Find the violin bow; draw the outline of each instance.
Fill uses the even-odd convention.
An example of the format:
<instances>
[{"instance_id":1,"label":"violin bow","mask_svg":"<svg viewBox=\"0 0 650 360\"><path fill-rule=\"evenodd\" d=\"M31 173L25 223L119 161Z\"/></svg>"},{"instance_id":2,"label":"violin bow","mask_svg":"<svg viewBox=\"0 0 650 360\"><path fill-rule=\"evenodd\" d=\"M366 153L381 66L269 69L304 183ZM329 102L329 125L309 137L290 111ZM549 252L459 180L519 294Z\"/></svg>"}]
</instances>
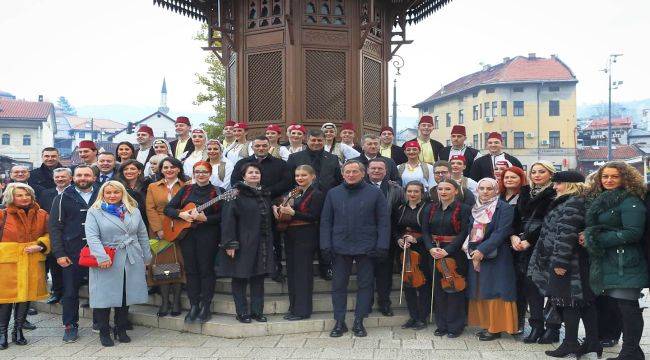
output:
<instances>
[{"instance_id":1,"label":"violin bow","mask_svg":"<svg viewBox=\"0 0 650 360\"><path fill-rule=\"evenodd\" d=\"M434 294L435 282L436 264L436 260L434 256L433 261L432 280L431 300L430 305L430 322L434 321L433 320L433 312ZM439 248L439 244L436 240L436 244Z\"/></svg>"},{"instance_id":2,"label":"violin bow","mask_svg":"<svg viewBox=\"0 0 650 360\"><path fill-rule=\"evenodd\" d=\"M404 246L403 253L403 258L402 265L400 289L399 302L400 306L402 303L402 299L404 280L405 267L406 247ZM403 244L406 245L405 243Z\"/></svg>"}]
</instances>

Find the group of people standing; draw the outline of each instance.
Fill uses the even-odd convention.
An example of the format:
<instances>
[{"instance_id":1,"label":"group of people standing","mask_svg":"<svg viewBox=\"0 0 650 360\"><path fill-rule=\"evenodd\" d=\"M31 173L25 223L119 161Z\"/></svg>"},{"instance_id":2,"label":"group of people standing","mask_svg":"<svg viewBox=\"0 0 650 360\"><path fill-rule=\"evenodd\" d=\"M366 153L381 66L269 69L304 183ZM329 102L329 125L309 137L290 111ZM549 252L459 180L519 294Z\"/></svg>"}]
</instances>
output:
<instances>
[{"instance_id":1,"label":"group of people standing","mask_svg":"<svg viewBox=\"0 0 650 360\"><path fill-rule=\"evenodd\" d=\"M30 301L47 298L45 264L53 279L48 303L62 302L65 343L78 340L79 287L88 282L93 321L103 346L129 341L128 305L148 302L148 291L160 294L159 317L181 315L181 290L186 289L190 304L185 323L206 322L211 318L216 277L230 277L238 322L268 322L264 312L264 277L288 282L290 307L284 319L294 321L309 318L313 312L313 261L317 258L320 276L331 281L335 324L330 334L334 338L346 333L347 295L353 264L356 268L357 290L352 331L356 336L367 336L363 322L375 304L382 315L393 316L390 297L393 275L400 271L410 319L401 327L423 330L435 315L435 336L458 337L467 325L479 327L478 340L489 341L507 334L520 335L524 343L558 343L561 323L566 326L563 344L546 355L557 357L602 352L602 347L615 345L623 333L623 347L617 359L644 359L639 343L644 325L638 302L642 289L649 286L646 256L646 189L640 173L626 163L608 162L586 180L580 172L556 170L553 164L541 160L524 168L517 158L504 152L500 134L491 132L484 155L465 145L465 127L458 125L452 129L450 147L430 139L434 119L423 115L418 125L418 136L399 147L393 144L394 130L385 126L378 135L364 134L361 146L354 144L354 125L329 123L308 131L300 124L286 128L287 144L280 144L282 128L268 125L265 135L249 140L247 123L226 122L222 141L210 139L202 129L192 129L188 117L176 119L177 140L154 139L152 128L143 125L137 132L138 150L130 142L119 143L115 153L99 152L92 141L81 141L78 151L82 162L69 169L60 165L56 148L43 149L43 165L24 176L14 175L4 190L0 238L1 275L0 318L0 349L7 348L9 316L16 313L12 341L18 345L27 343L22 331ZM79 265L84 250L97 261L90 268ZM578 342L579 319L585 324L586 339ZM188 228L172 239L174 225ZM111 335L110 308L115 308L114 327ZM526 311L531 331L523 335Z\"/></svg>"}]
</instances>

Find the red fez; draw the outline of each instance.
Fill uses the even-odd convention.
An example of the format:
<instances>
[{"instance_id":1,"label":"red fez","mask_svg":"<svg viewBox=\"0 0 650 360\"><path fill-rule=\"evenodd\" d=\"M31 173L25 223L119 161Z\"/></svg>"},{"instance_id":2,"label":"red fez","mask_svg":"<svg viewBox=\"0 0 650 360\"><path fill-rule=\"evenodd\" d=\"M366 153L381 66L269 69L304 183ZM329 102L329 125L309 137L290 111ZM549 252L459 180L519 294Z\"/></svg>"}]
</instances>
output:
<instances>
[{"instance_id":1,"label":"red fez","mask_svg":"<svg viewBox=\"0 0 650 360\"><path fill-rule=\"evenodd\" d=\"M417 148L419 151L421 148L419 144L416 140L412 140L405 143L404 144L404 149L411 147L412 148Z\"/></svg>"},{"instance_id":2,"label":"red fez","mask_svg":"<svg viewBox=\"0 0 650 360\"><path fill-rule=\"evenodd\" d=\"M278 133L279 134L281 133L281 129L279 125L275 124L271 124L267 126L266 131L274 131Z\"/></svg>"},{"instance_id":3,"label":"red fez","mask_svg":"<svg viewBox=\"0 0 650 360\"><path fill-rule=\"evenodd\" d=\"M154 133L152 128L147 125L142 125L138 130L137 132L143 132L149 134L150 136L154 136Z\"/></svg>"},{"instance_id":4,"label":"red fez","mask_svg":"<svg viewBox=\"0 0 650 360\"><path fill-rule=\"evenodd\" d=\"M355 131L355 128L353 123L349 122L346 122L341 125L341 130L346 130Z\"/></svg>"},{"instance_id":5,"label":"red fez","mask_svg":"<svg viewBox=\"0 0 650 360\"><path fill-rule=\"evenodd\" d=\"M288 131L290 132L294 130L297 130L302 132L303 134L306 133L306 128L302 125L297 124L293 124L288 127Z\"/></svg>"},{"instance_id":6,"label":"red fez","mask_svg":"<svg viewBox=\"0 0 650 360\"><path fill-rule=\"evenodd\" d=\"M502 142L503 140L501 134L500 134L497 132L491 132L488 137L488 141L490 139L497 139Z\"/></svg>"},{"instance_id":7,"label":"red fez","mask_svg":"<svg viewBox=\"0 0 650 360\"><path fill-rule=\"evenodd\" d=\"M421 117L418 124L419 125L423 123L427 123L433 125L433 118L429 115L425 115Z\"/></svg>"},{"instance_id":8,"label":"red fez","mask_svg":"<svg viewBox=\"0 0 650 360\"><path fill-rule=\"evenodd\" d=\"M94 142L90 140L81 140L78 146L81 150L81 148L85 148L93 150L97 150L96 146Z\"/></svg>"},{"instance_id":9,"label":"red fez","mask_svg":"<svg viewBox=\"0 0 650 360\"><path fill-rule=\"evenodd\" d=\"M178 124L185 124L189 126L191 126L191 124L189 118L184 116L178 116L175 123Z\"/></svg>"},{"instance_id":10,"label":"red fez","mask_svg":"<svg viewBox=\"0 0 650 360\"><path fill-rule=\"evenodd\" d=\"M466 159L465 156L461 155L453 155L449 160L450 162L456 160L463 161L461 162L466 163Z\"/></svg>"},{"instance_id":11,"label":"red fez","mask_svg":"<svg viewBox=\"0 0 650 360\"><path fill-rule=\"evenodd\" d=\"M231 120L227 120L224 125L224 126L228 127L226 126L233 126L237 123L235 121Z\"/></svg>"},{"instance_id":12,"label":"red fez","mask_svg":"<svg viewBox=\"0 0 650 360\"><path fill-rule=\"evenodd\" d=\"M246 123L242 122L238 122L233 125L234 130L235 129L241 129L246 130L248 129L248 125Z\"/></svg>"},{"instance_id":13,"label":"red fez","mask_svg":"<svg viewBox=\"0 0 650 360\"><path fill-rule=\"evenodd\" d=\"M392 127L388 126L383 126L380 131L380 134L384 132L385 131L390 131L393 135L394 133L394 131Z\"/></svg>"},{"instance_id":14,"label":"red fez","mask_svg":"<svg viewBox=\"0 0 650 360\"><path fill-rule=\"evenodd\" d=\"M452 135L455 134L459 135L466 136L466 130L464 126L462 125L454 125L451 132Z\"/></svg>"}]
</instances>

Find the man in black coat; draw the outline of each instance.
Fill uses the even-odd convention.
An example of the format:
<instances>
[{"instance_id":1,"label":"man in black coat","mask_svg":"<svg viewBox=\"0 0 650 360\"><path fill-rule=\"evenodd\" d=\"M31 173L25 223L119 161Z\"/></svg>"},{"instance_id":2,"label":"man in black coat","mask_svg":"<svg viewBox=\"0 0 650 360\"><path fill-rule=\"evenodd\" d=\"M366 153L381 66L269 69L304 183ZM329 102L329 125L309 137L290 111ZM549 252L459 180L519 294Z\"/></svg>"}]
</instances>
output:
<instances>
[{"instance_id":1,"label":"man in black coat","mask_svg":"<svg viewBox=\"0 0 650 360\"><path fill-rule=\"evenodd\" d=\"M387 200L387 206L389 219L392 219L392 215L404 201L404 193L402 187L387 178L387 166L384 158L376 158L369 161L367 172L367 180L369 184L376 187L380 190ZM396 242L392 241L390 243L388 255L385 259L376 259L374 262L374 270L375 284L377 295L377 300L380 312L385 316L393 316L394 314L391 308L390 294L392 289L392 284L393 268L397 246ZM398 238L394 233L395 230L391 223L390 229L391 235L391 239Z\"/></svg>"},{"instance_id":2,"label":"man in black coat","mask_svg":"<svg viewBox=\"0 0 650 360\"><path fill-rule=\"evenodd\" d=\"M390 222L387 201L380 190L364 181L365 173L365 166L357 160L350 160L343 165L344 183L330 190L327 194L321 215L320 230L320 248L325 257L333 258L332 300L336 324L330 333L330 337L340 337L348 330L344 320L347 310L347 291L352 265L356 262L358 287L354 323L352 330L355 336L362 337L367 335L363 322L370 309L373 296L373 286L374 272L373 259L381 259L387 257L390 240Z\"/></svg>"},{"instance_id":3,"label":"man in black coat","mask_svg":"<svg viewBox=\"0 0 650 360\"><path fill-rule=\"evenodd\" d=\"M192 153L195 149L194 145L190 137L191 125L189 118L184 116L180 116L176 118L175 127L175 131L177 139L172 141L170 144L172 155L179 160L182 159L184 154L188 154ZM181 145L179 148L179 144Z\"/></svg>"},{"instance_id":4,"label":"man in black coat","mask_svg":"<svg viewBox=\"0 0 650 360\"><path fill-rule=\"evenodd\" d=\"M395 162L390 158L384 157L379 154L380 143L378 135L373 134L368 134L363 136L363 153L359 157L352 159L359 161L367 168L370 160L377 158L383 159L387 166L387 175L389 180L396 182L401 185L401 178Z\"/></svg>"},{"instance_id":5,"label":"man in black coat","mask_svg":"<svg viewBox=\"0 0 650 360\"><path fill-rule=\"evenodd\" d=\"M476 159L473 164L470 171L470 177L477 182L486 177L495 178L494 171L497 161L501 161L504 160L510 162L512 165L523 169L521 162L515 157L502 151L503 149L502 137L498 132L493 132L489 134L487 142L487 148L490 153Z\"/></svg>"},{"instance_id":6,"label":"man in black coat","mask_svg":"<svg viewBox=\"0 0 650 360\"><path fill-rule=\"evenodd\" d=\"M394 131L392 127L388 126L381 127L380 136L381 145L380 152L381 156L385 157L390 158L394 161L396 165L402 164L408 161L408 159L403 149L393 143L394 139Z\"/></svg>"},{"instance_id":7,"label":"man in black coat","mask_svg":"<svg viewBox=\"0 0 650 360\"><path fill-rule=\"evenodd\" d=\"M248 163L253 162L258 163L261 168L261 184L263 188L269 191L271 199L278 198L288 191L292 183L293 178L285 161L269 154L270 143L266 136L258 136L253 141L253 146L254 155L238 160L233 169L230 181L233 187L238 182L243 180L242 168ZM281 283L283 279L282 270L282 243L280 235L274 227L274 235L273 239L274 245L274 253L275 269L271 276L273 280Z\"/></svg>"},{"instance_id":8,"label":"man in black coat","mask_svg":"<svg viewBox=\"0 0 650 360\"><path fill-rule=\"evenodd\" d=\"M49 228L52 252L57 259L57 263L62 267L63 288L62 307L62 319L65 329L63 341L67 343L76 341L78 337L79 303L79 289L88 270L78 265L79 254L85 243L85 222L87 210L95 201L98 193L98 187L94 186L95 180L95 173L89 165L80 165L75 168L73 176L74 185L66 188L62 194L56 196L53 202L49 219Z\"/></svg>"},{"instance_id":9,"label":"man in black coat","mask_svg":"<svg viewBox=\"0 0 650 360\"><path fill-rule=\"evenodd\" d=\"M423 115L419 121L418 126L418 137L407 141L417 141L420 146L420 160L431 165L440 159L440 155L444 147L441 143L431 138L432 129L434 129L433 118L428 115Z\"/></svg>"},{"instance_id":10,"label":"man in black coat","mask_svg":"<svg viewBox=\"0 0 650 360\"><path fill-rule=\"evenodd\" d=\"M462 155L465 159L465 165L466 167L463 173L464 176L469 177L471 168L474 160L481 155L478 150L465 145L466 137L466 128L462 125L454 125L451 132L451 146L444 147L440 154L440 160L450 161L451 157L455 155Z\"/></svg>"},{"instance_id":11,"label":"man in black coat","mask_svg":"<svg viewBox=\"0 0 650 360\"><path fill-rule=\"evenodd\" d=\"M32 170L29 177L28 184L34 188L34 184L46 189L50 189L56 186L53 180L53 170L62 167L59 161L59 150L53 147L46 147L41 151L42 163L40 167ZM49 211L49 208L44 210Z\"/></svg>"}]
</instances>

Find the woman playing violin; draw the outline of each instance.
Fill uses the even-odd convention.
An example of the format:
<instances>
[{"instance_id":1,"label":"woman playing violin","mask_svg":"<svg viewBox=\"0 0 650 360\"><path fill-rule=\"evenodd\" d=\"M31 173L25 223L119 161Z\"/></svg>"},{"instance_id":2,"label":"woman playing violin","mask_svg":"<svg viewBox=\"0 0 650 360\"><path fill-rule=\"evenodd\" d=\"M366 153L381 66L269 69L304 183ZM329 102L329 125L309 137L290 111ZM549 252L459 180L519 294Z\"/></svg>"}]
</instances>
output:
<instances>
[{"instance_id":1,"label":"woman playing violin","mask_svg":"<svg viewBox=\"0 0 650 360\"><path fill-rule=\"evenodd\" d=\"M450 179L439 182L436 190L440 200L439 204L432 204L430 210L426 215L426 220L423 225L423 239L424 245L436 262L436 273L434 279L434 296L436 305L435 314L437 328L434 333L437 336L458 337L462 332L466 322L466 314L465 285L464 280L467 273L467 258L460 248L464 238L459 241L454 241L465 229L468 223L470 207L455 199L461 188L458 183Z\"/></svg>"},{"instance_id":2,"label":"woman playing violin","mask_svg":"<svg viewBox=\"0 0 650 360\"><path fill-rule=\"evenodd\" d=\"M410 270L417 277L424 276L424 284L404 283L404 292L410 317L408 321L401 326L405 329L410 328L416 330L426 329L431 303L431 290L432 260L422 243L417 241L422 235L422 224L429 207L422 199L425 192L423 184L416 179L406 184L406 194L407 202L399 207L394 214L398 237L397 242L401 249L409 249L419 255L419 264L410 263ZM405 261L408 251L403 251L400 255L401 261ZM409 271L404 264L405 274ZM408 279L406 280L415 280L415 278Z\"/></svg>"}]
</instances>

